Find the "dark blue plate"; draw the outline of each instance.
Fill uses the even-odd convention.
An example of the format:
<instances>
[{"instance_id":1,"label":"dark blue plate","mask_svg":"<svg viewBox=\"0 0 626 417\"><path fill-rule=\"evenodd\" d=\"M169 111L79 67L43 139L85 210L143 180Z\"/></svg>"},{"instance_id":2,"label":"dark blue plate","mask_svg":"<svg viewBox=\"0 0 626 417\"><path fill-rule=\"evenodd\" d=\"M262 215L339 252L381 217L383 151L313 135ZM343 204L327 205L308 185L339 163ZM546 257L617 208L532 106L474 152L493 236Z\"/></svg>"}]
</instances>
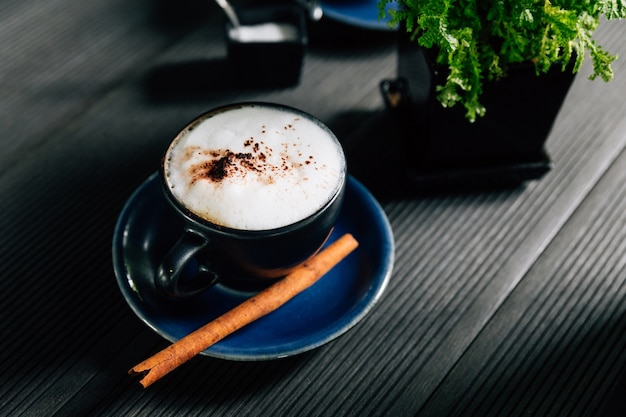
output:
<instances>
[{"instance_id":1,"label":"dark blue plate","mask_svg":"<svg viewBox=\"0 0 626 417\"><path fill-rule=\"evenodd\" d=\"M381 30L393 30L396 28L390 28L388 21L388 16L384 19L379 19L378 13L378 0L321 0L320 5L325 16L331 19L350 25L366 29ZM387 4L387 9L397 9L397 2Z\"/></svg>"},{"instance_id":2,"label":"dark blue plate","mask_svg":"<svg viewBox=\"0 0 626 417\"><path fill-rule=\"evenodd\" d=\"M202 353L209 356L233 360L264 360L285 357L307 351L329 342L347 331L365 317L382 295L390 277L394 258L394 245L392 231L385 213L366 188L353 178L349 176L344 205L338 222L329 240L333 241L345 233L352 233L360 244L357 249L315 284L275 311L222 340ZM163 199L156 174L153 174L137 189L124 206L115 228L113 240L113 265L121 292L136 315L159 334L172 342L181 338L242 302L253 294L218 285L191 299L176 302L158 296L153 285L154 272L162 257L181 234L181 226Z\"/></svg>"}]
</instances>

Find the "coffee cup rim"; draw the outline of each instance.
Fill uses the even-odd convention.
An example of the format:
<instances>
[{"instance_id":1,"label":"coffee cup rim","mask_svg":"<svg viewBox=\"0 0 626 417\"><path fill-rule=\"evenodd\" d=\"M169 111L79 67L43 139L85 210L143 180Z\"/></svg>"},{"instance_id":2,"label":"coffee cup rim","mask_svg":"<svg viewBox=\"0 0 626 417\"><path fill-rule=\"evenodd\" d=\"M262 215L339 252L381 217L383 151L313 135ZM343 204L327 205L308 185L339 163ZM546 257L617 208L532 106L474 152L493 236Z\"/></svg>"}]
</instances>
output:
<instances>
[{"instance_id":1,"label":"coffee cup rim","mask_svg":"<svg viewBox=\"0 0 626 417\"><path fill-rule=\"evenodd\" d=\"M207 111L194 118L180 130L168 145L164 154L158 171L161 185L169 201L187 221L223 235L235 235L242 237L272 236L290 232L294 229L301 227L313 221L338 199L342 197L345 192L347 180L347 164L342 145L332 130L316 117L302 110L283 104L261 101L244 101L220 106ZM181 136L193 128L207 117L236 108L250 107L259 106L281 109L301 115L312 121L325 131L336 141L343 156L344 163L341 172L341 184L335 191L325 204L313 213L293 223L275 228L265 229L238 229L212 222L196 214L179 201L173 193L165 174L165 167L169 152Z\"/></svg>"}]
</instances>

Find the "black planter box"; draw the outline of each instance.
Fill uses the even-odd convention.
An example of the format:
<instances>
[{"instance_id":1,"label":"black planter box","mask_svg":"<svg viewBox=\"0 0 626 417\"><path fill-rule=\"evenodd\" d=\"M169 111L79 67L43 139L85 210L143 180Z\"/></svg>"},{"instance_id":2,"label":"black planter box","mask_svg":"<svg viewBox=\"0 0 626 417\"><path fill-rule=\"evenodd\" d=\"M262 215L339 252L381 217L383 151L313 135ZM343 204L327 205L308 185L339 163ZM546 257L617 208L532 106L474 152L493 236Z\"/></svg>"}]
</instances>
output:
<instances>
[{"instance_id":1,"label":"black planter box","mask_svg":"<svg viewBox=\"0 0 626 417\"><path fill-rule=\"evenodd\" d=\"M571 72L556 68L537 77L532 63L513 67L503 79L485 84L481 101L487 110L485 116L471 123L465 118L465 108L459 104L451 108L444 108L436 99L435 86L440 83L445 75L435 69L428 58L428 52L404 35L400 35L398 43L398 78L392 81L386 80L381 83L381 89L388 107L398 123L404 149L406 173L414 184L425 187L447 185L477 185L507 183L517 183L540 178L551 169L552 164L544 146L560 108L574 77Z\"/></svg>"}]
</instances>

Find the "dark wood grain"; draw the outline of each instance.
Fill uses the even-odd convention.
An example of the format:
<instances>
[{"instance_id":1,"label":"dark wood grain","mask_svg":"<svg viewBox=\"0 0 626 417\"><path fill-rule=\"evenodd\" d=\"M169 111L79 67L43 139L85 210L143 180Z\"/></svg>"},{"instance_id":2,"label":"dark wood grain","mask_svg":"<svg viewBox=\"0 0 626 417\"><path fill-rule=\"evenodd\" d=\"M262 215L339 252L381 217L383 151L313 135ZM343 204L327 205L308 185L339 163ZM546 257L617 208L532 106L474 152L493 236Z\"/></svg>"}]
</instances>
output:
<instances>
[{"instance_id":1,"label":"dark wood grain","mask_svg":"<svg viewBox=\"0 0 626 417\"><path fill-rule=\"evenodd\" d=\"M324 21L312 26L300 84L282 89L243 86L229 79L220 11L211 1L42 1L4 1L0 6L0 232L0 415L119 415L356 416L541 415L598 416L612 396L625 366L626 202L626 64L618 59L614 82L588 81L589 64L575 80L547 144L555 166L543 179L516 188L415 194L399 187L377 195L392 224L397 252L391 281L379 304L359 325L332 343L305 354L281 360L249 363L198 357L144 392L126 370L167 344L133 314L117 288L111 264L111 240L116 219L130 193L155 169L170 138L193 117L217 105L246 100L274 101L298 107L320 118L337 133L356 172L364 154L394 157L394 129L384 111L378 83L396 74L396 54L393 33L363 31ZM626 56L623 23L602 24L598 38L611 52Z\"/></svg>"}]
</instances>

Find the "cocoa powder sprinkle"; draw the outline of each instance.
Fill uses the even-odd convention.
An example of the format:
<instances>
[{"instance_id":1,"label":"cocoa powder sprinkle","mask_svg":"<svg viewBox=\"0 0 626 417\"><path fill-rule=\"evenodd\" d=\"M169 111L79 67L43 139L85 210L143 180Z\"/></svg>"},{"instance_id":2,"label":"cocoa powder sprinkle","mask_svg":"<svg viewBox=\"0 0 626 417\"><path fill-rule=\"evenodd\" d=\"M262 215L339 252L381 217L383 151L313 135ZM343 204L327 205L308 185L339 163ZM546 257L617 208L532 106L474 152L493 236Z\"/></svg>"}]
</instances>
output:
<instances>
[{"instance_id":1,"label":"cocoa powder sprinkle","mask_svg":"<svg viewBox=\"0 0 626 417\"><path fill-rule=\"evenodd\" d=\"M243 146L252 152L234 152L228 149L218 150L200 151L195 147L186 151L188 155L193 151L198 151L198 155L205 159L189 167L188 171L191 185L201 180L209 181L218 183L229 177L246 175L251 172L255 172L263 176L264 180L271 183L273 179L272 175L287 171L292 167L302 166L302 163L297 163L285 155L281 156L280 161L277 166L271 164L270 160L273 150L262 142L255 141L253 137L243 140ZM308 164L312 161L306 160L304 163Z\"/></svg>"}]
</instances>

